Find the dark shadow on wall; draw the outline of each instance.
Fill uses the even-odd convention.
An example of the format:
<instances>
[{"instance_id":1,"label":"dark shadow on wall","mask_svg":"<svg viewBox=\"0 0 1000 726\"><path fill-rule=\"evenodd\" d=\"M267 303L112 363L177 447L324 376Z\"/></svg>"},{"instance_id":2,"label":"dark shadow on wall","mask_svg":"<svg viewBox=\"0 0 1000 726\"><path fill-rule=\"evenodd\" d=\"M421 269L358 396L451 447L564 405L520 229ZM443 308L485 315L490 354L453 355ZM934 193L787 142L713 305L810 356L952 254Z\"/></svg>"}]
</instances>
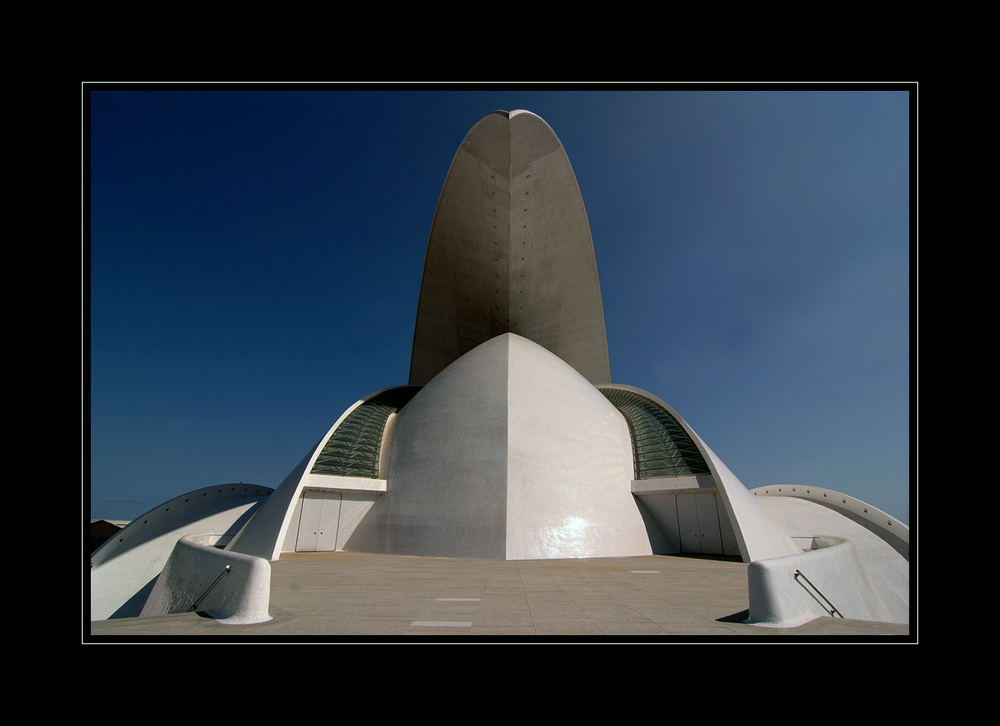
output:
<instances>
[{"instance_id":1,"label":"dark shadow on wall","mask_svg":"<svg viewBox=\"0 0 1000 726\"><path fill-rule=\"evenodd\" d=\"M747 609L731 615L723 617L717 619L717 622L738 623L746 624L750 616L750 611Z\"/></svg>"},{"instance_id":2,"label":"dark shadow on wall","mask_svg":"<svg viewBox=\"0 0 1000 726\"><path fill-rule=\"evenodd\" d=\"M658 555L667 555L676 554L676 551L665 534L655 516L642 502L638 497L632 497L635 503L643 521L650 543L653 554Z\"/></svg>"},{"instance_id":3,"label":"dark shadow on wall","mask_svg":"<svg viewBox=\"0 0 1000 726\"><path fill-rule=\"evenodd\" d=\"M139 616L159 575L153 578L130 598L119 608L115 612L110 615L108 619L116 619L134 617Z\"/></svg>"}]
</instances>

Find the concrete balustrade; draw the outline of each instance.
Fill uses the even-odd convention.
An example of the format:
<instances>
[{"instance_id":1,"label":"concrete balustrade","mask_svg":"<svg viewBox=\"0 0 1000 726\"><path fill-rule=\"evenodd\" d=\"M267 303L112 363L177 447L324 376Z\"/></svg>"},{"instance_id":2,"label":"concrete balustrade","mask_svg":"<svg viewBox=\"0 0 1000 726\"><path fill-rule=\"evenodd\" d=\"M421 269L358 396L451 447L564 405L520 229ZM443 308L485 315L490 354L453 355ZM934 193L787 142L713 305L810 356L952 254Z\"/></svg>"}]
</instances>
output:
<instances>
[{"instance_id":1,"label":"concrete balustrade","mask_svg":"<svg viewBox=\"0 0 1000 726\"><path fill-rule=\"evenodd\" d=\"M271 563L262 558L216 548L221 535L189 535L178 540L142 611L141 616L163 615L186 612L197 602L197 610L227 624L252 624L270 620L269 610Z\"/></svg>"},{"instance_id":2,"label":"concrete balustrade","mask_svg":"<svg viewBox=\"0 0 1000 726\"><path fill-rule=\"evenodd\" d=\"M834 617L823 598L830 602L841 617L862 620L891 622L895 619L879 601L877 591L868 585L865 571L850 541L832 537L815 537L813 549L799 554L754 561L748 567L749 604L749 624L778 627L795 627L820 617Z\"/></svg>"}]
</instances>

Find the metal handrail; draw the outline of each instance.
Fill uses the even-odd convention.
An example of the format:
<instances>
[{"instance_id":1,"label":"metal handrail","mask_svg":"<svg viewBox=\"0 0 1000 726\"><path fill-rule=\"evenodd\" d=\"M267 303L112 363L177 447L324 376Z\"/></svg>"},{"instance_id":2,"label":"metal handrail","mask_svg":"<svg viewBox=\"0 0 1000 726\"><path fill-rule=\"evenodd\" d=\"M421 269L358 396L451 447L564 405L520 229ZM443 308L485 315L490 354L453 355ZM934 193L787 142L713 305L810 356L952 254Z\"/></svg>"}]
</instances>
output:
<instances>
[{"instance_id":1,"label":"metal handrail","mask_svg":"<svg viewBox=\"0 0 1000 726\"><path fill-rule=\"evenodd\" d=\"M800 577L807 582L812 589L823 599L828 607L828 610L831 616L838 615L843 619L843 615L832 603L801 571L797 569L794 574L796 581Z\"/></svg>"},{"instance_id":2,"label":"metal handrail","mask_svg":"<svg viewBox=\"0 0 1000 726\"><path fill-rule=\"evenodd\" d=\"M227 565L213 580L191 606L188 610L188 612L195 611L200 602L207 596L209 592L218 582L223 576L229 574L230 570L230 565Z\"/></svg>"}]
</instances>

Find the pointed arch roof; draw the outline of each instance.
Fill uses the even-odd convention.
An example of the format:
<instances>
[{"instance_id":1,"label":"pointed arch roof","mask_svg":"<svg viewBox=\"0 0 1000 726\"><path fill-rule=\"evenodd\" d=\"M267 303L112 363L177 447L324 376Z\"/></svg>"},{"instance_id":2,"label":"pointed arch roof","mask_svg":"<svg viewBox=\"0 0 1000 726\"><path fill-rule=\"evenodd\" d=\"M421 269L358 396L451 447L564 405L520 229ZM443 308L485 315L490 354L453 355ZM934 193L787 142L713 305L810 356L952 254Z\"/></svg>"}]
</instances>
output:
<instances>
[{"instance_id":1,"label":"pointed arch roof","mask_svg":"<svg viewBox=\"0 0 1000 726\"><path fill-rule=\"evenodd\" d=\"M611 382L610 367L602 301L589 222L573 169L562 145L549 125L533 112L493 111L474 125L458 148L441 192L428 243L415 326L409 384L424 385L459 356L500 334L515 333L540 345L561 358L594 384Z\"/></svg>"}]
</instances>

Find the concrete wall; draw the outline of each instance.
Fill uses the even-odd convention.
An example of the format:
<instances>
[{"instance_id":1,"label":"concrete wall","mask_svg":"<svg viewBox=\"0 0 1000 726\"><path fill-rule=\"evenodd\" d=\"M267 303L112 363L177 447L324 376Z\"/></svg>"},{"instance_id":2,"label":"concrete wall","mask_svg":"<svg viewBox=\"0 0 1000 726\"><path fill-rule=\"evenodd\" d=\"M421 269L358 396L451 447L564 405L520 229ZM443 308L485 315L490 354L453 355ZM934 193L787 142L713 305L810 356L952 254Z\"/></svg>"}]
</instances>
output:
<instances>
[{"instance_id":1,"label":"concrete wall","mask_svg":"<svg viewBox=\"0 0 1000 726\"><path fill-rule=\"evenodd\" d=\"M908 623L908 613L895 610L885 603L871 584L854 546L850 541L826 537L814 538L817 548L801 554L752 562L748 569L748 583L751 624L779 627L793 627L820 617L835 617L886 622Z\"/></svg>"},{"instance_id":2,"label":"concrete wall","mask_svg":"<svg viewBox=\"0 0 1000 726\"><path fill-rule=\"evenodd\" d=\"M802 551L789 536L765 511L737 477L694 430L669 404L645 390L632 386L613 383L612 387L636 392L661 406L673 417L689 436L703 456L709 468L717 492L720 520L728 520L735 543L744 562L797 553Z\"/></svg>"},{"instance_id":3,"label":"concrete wall","mask_svg":"<svg viewBox=\"0 0 1000 726\"><path fill-rule=\"evenodd\" d=\"M515 335L508 335L509 374L507 397L507 516L506 559L519 559L626 556L652 554L649 532L629 488L634 472L632 445L627 421L609 401L575 369L531 340Z\"/></svg>"},{"instance_id":4,"label":"concrete wall","mask_svg":"<svg viewBox=\"0 0 1000 726\"><path fill-rule=\"evenodd\" d=\"M795 570L799 569L833 604L845 617L899 623L909 623L909 564L906 557L889 542L870 528L817 501L790 496L767 496L757 498L764 510L807 551L797 556L768 559L752 563L749 572L751 595L751 617L763 624L793 624L825 614L801 582L794 579Z\"/></svg>"},{"instance_id":5,"label":"concrete wall","mask_svg":"<svg viewBox=\"0 0 1000 726\"><path fill-rule=\"evenodd\" d=\"M270 488L257 485L230 484L203 488L174 498L138 517L94 553L91 558L91 620L138 616L153 586L155 580L165 565L177 541L185 535L211 533L231 538L238 534L272 492Z\"/></svg>"},{"instance_id":6,"label":"concrete wall","mask_svg":"<svg viewBox=\"0 0 1000 726\"><path fill-rule=\"evenodd\" d=\"M659 554L707 554L740 557L740 551L731 522L718 494L713 477L706 475L691 475L635 480L631 484L632 493L652 514L670 546L654 550Z\"/></svg>"},{"instance_id":7,"label":"concrete wall","mask_svg":"<svg viewBox=\"0 0 1000 726\"><path fill-rule=\"evenodd\" d=\"M141 613L142 617L189 612L197 602L196 611L204 613L227 624L250 624L269 621L270 563L265 559L222 550L213 546L219 537L210 535L192 535L178 540Z\"/></svg>"},{"instance_id":8,"label":"concrete wall","mask_svg":"<svg viewBox=\"0 0 1000 726\"><path fill-rule=\"evenodd\" d=\"M296 551L303 506L303 495L306 490L328 491L341 493L327 497L331 502L325 521L330 522L333 510L332 502L336 498L338 513L333 527L337 531L335 549L342 549L354 528L371 507L372 503L385 491L386 483L384 479L368 479L361 477L342 477L311 473L316 461L327 442L349 415L366 401L389 389L380 389L351 405L344 411L315 446L310 449L299 463L285 478L275 492L228 549L272 560L279 560L281 552ZM393 429L394 413L387 422L382 444L383 452L386 444L386 435ZM380 458L380 469L384 464L384 453ZM324 537L330 532L327 526Z\"/></svg>"},{"instance_id":9,"label":"concrete wall","mask_svg":"<svg viewBox=\"0 0 1000 726\"><path fill-rule=\"evenodd\" d=\"M506 410L507 372L506 343L496 339L469 352L436 376L397 414L385 454L387 489L344 547L349 551L496 559L504 559L504 534L506 526Z\"/></svg>"},{"instance_id":10,"label":"concrete wall","mask_svg":"<svg viewBox=\"0 0 1000 726\"><path fill-rule=\"evenodd\" d=\"M411 360L410 383L423 385L466 352L498 335L511 332L536 342L561 358L594 384L610 382L610 370L602 302L589 223L576 179L565 151L552 129L540 117L527 111L493 112L476 123L461 143L446 177L432 226L424 265Z\"/></svg>"},{"instance_id":11,"label":"concrete wall","mask_svg":"<svg viewBox=\"0 0 1000 726\"><path fill-rule=\"evenodd\" d=\"M306 475L300 497L297 501L283 542L282 551L342 551L358 525L386 490L385 479L373 479L318 475Z\"/></svg>"},{"instance_id":12,"label":"concrete wall","mask_svg":"<svg viewBox=\"0 0 1000 726\"><path fill-rule=\"evenodd\" d=\"M305 474L311 467L326 440L343 418L361 402L359 401L346 411L341 418L292 470L231 545L231 550L276 561L280 557L281 547L289 527L294 510L301 495L301 483Z\"/></svg>"},{"instance_id":13,"label":"concrete wall","mask_svg":"<svg viewBox=\"0 0 1000 726\"><path fill-rule=\"evenodd\" d=\"M359 400L346 409L320 440L306 454L285 478L268 501L229 548L235 551L272 560L278 560L302 494L304 477L310 472L325 443L349 414L362 404L364 400Z\"/></svg>"},{"instance_id":14,"label":"concrete wall","mask_svg":"<svg viewBox=\"0 0 1000 726\"><path fill-rule=\"evenodd\" d=\"M498 559L519 559L640 555L652 553L651 538L661 536L629 491L633 470L631 442L626 420L578 371L536 343L513 334L503 334L475 348L436 376L397 414L387 452L387 489L344 548L353 551Z\"/></svg>"}]
</instances>

